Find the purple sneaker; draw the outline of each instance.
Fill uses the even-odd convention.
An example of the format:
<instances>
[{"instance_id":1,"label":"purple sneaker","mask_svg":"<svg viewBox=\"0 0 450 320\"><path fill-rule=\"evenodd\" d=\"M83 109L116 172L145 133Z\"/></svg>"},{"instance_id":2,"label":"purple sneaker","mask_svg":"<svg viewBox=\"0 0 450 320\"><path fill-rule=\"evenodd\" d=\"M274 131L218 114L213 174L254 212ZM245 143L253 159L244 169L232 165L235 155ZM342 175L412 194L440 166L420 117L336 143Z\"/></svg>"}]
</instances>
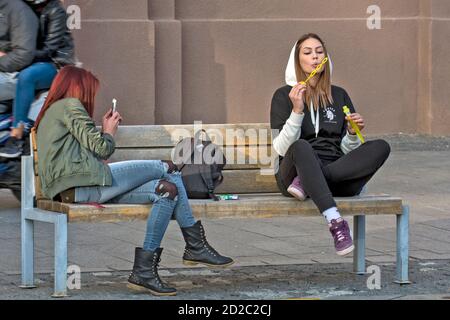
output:
<instances>
[{"instance_id":1,"label":"purple sneaker","mask_svg":"<svg viewBox=\"0 0 450 320\"><path fill-rule=\"evenodd\" d=\"M347 223L344 219L340 218L339 221L334 219L331 222L330 227L330 231L334 239L336 253L341 256L351 253L354 249L354 247L350 233L349 227Z\"/></svg>"},{"instance_id":2,"label":"purple sneaker","mask_svg":"<svg viewBox=\"0 0 450 320\"><path fill-rule=\"evenodd\" d=\"M296 176L293 180L291 184L287 189L288 192L296 198L301 201L304 201L306 198L307 197L305 192L300 182L300 180L298 176Z\"/></svg>"}]
</instances>

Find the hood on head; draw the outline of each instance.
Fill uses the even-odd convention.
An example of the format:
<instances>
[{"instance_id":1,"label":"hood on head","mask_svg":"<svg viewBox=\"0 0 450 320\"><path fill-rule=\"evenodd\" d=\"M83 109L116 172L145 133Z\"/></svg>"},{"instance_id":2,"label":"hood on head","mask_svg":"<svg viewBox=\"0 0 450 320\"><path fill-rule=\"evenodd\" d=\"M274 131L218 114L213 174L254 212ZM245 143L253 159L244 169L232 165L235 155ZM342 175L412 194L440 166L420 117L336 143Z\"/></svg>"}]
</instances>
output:
<instances>
[{"instance_id":1,"label":"hood on head","mask_svg":"<svg viewBox=\"0 0 450 320\"><path fill-rule=\"evenodd\" d=\"M285 81L287 85L294 86L299 82L297 79L295 68L295 50L297 43L296 41L291 51L286 69L285 74ZM329 54L328 55L328 62L330 66L330 73L332 76L333 67L331 58Z\"/></svg>"}]
</instances>

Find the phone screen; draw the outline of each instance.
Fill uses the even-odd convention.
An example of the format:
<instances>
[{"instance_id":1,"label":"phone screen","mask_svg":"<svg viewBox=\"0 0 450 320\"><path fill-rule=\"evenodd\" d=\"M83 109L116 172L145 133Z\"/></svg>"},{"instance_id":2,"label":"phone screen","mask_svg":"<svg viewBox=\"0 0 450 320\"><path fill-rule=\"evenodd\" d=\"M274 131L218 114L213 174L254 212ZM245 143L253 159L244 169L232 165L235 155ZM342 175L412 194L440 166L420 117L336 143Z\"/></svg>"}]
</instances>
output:
<instances>
[{"instance_id":1,"label":"phone screen","mask_svg":"<svg viewBox=\"0 0 450 320\"><path fill-rule=\"evenodd\" d=\"M112 111L113 113L117 111L116 110L117 101L114 97L112 100Z\"/></svg>"}]
</instances>

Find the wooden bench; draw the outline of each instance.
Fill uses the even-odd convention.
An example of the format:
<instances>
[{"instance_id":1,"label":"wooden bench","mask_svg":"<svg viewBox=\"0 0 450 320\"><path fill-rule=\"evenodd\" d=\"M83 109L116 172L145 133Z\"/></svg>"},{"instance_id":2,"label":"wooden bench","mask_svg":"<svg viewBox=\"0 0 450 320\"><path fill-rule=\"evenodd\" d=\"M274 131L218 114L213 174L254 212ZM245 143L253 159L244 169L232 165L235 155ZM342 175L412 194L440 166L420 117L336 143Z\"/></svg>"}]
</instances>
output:
<instances>
[{"instance_id":1,"label":"wooden bench","mask_svg":"<svg viewBox=\"0 0 450 320\"><path fill-rule=\"evenodd\" d=\"M319 212L311 200L302 202L282 196L279 192L273 174L270 170L271 164L276 157L271 148L271 133L269 125L265 123L260 124L219 124L202 126L216 143L223 143L227 161L224 173L224 183L217 189L217 194L226 193L239 194L240 199L231 201L190 200L195 218L254 218L320 216ZM67 258L67 222L111 222L138 219L146 219L150 211L151 205L104 204L104 208L97 208L89 205L61 203L45 199L40 190L40 181L37 175L37 157L35 139L31 139L33 155L22 157L22 204L21 208L22 266L22 287L27 288L34 287L33 254L33 221L53 223L55 227L55 268L54 297L66 296ZM354 216L353 236L355 245L354 258L354 271L358 274L365 274L365 215L387 214L396 215L397 231L397 261L396 282L403 284L408 283L408 247L409 209L400 198L387 195L361 195L356 197L336 198L337 205L344 216ZM171 159L171 153L175 144L183 137L187 135L193 136L194 126L197 131L197 125L166 125L162 126L121 126L116 137L116 150L110 161L138 159ZM220 134L224 137L224 141L219 140Z\"/></svg>"}]
</instances>

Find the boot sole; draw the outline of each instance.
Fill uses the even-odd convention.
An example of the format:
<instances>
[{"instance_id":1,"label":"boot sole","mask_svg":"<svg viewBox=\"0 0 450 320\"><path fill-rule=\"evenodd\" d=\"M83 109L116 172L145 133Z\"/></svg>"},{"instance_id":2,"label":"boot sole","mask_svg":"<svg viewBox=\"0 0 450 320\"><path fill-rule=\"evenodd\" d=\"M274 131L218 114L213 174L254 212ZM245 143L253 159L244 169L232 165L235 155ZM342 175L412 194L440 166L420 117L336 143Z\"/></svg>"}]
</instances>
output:
<instances>
[{"instance_id":1,"label":"boot sole","mask_svg":"<svg viewBox=\"0 0 450 320\"><path fill-rule=\"evenodd\" d=\"M203 262L192 261L188 260L183 260L183 265L190 266L194 266L200 264L204 265L210 268L225 268L229 266L230 266L236 262L234 261L230 262L230 263L219 265L214 265Z\"/></svg>"},{"instance_id":2,"label":"boot sole","mask_svg":"<svg viewBox=\"0 0 450 320\"><path fill-rule=\"evenodd\" d=\"M168 293L161 293L148 288L143 287L132 283L128 283L127 286L127 288L131 289L131 290L139 292L146 293L150 292L152 295L159 296L175 296L176 294L176 292Z\"/></svg>"}]
</instances>

